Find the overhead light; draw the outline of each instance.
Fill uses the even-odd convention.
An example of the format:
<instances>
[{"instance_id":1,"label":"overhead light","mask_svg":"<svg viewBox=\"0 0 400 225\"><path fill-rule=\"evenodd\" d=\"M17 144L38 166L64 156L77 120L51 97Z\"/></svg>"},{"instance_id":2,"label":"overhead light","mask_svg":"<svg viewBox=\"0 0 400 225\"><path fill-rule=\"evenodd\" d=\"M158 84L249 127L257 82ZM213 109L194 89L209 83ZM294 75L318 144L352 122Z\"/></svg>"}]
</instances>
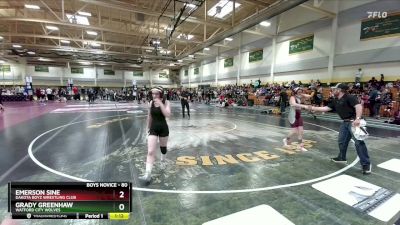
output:
<instances>
[{"instance_id":1,"label":"overhead light","mask_svg":"<svg viewBox=\"0 0 400 225\"><path fill-rule=\"evenodd\" d=\"M170 63L169 67L170 66L175 66L175 64L174 63Z\"/></svg>"},{"instance_id":2,"label":"overhead light","mask_svg":"<svg viewBox=\"0 0 400 225\"><path fill-rule=\"evenodd\" d=\"M101 45L101 44L93 42L89 44L93 47L100 47Z\"/></svg>"},{"instance_id":3,"label":"overhead light","mask_svg":"<svg viewBox=\"0 0 400 225\"><path fill-rule=\"evenodd\" d=\"M45 58L40 57L38 60L40 61L44 61L48 62L49 61L53 61L53 60Z\"/></svg>"},{"instance_id":4,"label":"overhead light","mask_svg":"<svg viewBox=\"0 0 400 225\"><path fill-rule=\"evenodd\" d=\"M191 58L194 58L194 55L190 55L187 57Z\"/></svg>"},{"instance_id":5,"label":"overhead light","mask_svg":"<svg viewBox=\"0 0 400 225\"><path fill-rule=\"evenodd\" d=\"M233 2L229 0L220 0L220 1L209 10L208 9L207 15L212 17L216 17L221 19L225 17L226 15L230 14L233 10ZM235 3L235 9L241 6L241 4L239 3Z\"/></svg>"},{"instance_id":6,"label":"overhead light","mask_svg":"<svg viewBox=\"0 0 400 225\"><path fill-rule=\"evenodd\" d=\"M169 50L160 50L160 53L165 54L169 54L172 52Z\"/></svg>"},{"instance_id":7,"label":"overhead light","mask_svg":"<svg viewBox=\"0 0 400 225\"><path fill-rule=\"evenodd\" d=\"M184 61L182 60L176 60L181 63L182 62Z\"/></svg>"},{"instance_id":8,"label":"overhead light","mask_svg":"<svg viewBox=\"0 0 400 225\"><path fill-rule=\"evenodd\" d=\"M55 26L51 26L47 25L46 27L47 29L55 31L55 30L59 30L59 28Z\"/></svg>"},{"instance_id":9,"label":"overhead light","mask_svg":"<svg viewBox=\"0 0 400 225\"><path fill-rule=\"evenodd\" d=\"M25 3L25 8L32 9L40 9L40 7L36 5L26 4Z\"/></svg>"},{"instance_id":10,"label":"overhead light","mask_svg":"<svg viewBox=\"0 0 400 225\"><path fill-rule=\"evenodd\" d=\"M187 7L192 8L192 9L198 7L196 5L192 4L186 4Z\"/></svg>"},{"instance_id":11,"label":"overhead light","mask_svg":"<svg viewBox=\"0 0 400 225\"><path fill-rule=\"evenodd\" d=\"M272 24L271 23L267 21L264 21L259 24L262 26L268 27Z\"/></svg>"},{"instance_id":12,"label":"overhead light","mask_svg":"<svg viewBox=\"0 0 400 225\"><path fill-rule=\"evenodd\" d=\"M35 55L36 53L32 51L28 51L27 54L31 55Z\"/></svg>"},{"instance_id":13,"label":"overhead light","mask_svg":"<svg viewBox=\"0 0 400 225\"><path fill-rule=\"evenodd\" d=\"M22 46L20 45L15 44L11 46L14 48L22 48Z\"/></svg>"},{"instance_id":14,"label":"overhead light","mask_svg":"<svg viewBox=\"0 0 400 225\"><path fill-rule=\"evenodd\" d=\"M211 49L207 47L205 48L204 49L204 50L209 51Z\"/></svg>"},{"instance_id":15,"label":"overhead light","mask_svg":"<svg viewBox=\"0 0 400 225\"><path fill-rule=\"evenodd\" d=\"M0 64L4 64L6 62L4 60L0 60Z\"/></svg>"},{"instance_id":16,"label":"overhead light","mask_svg":"<svg viewBox=\"0 0 400 225\"><path fill-rule=\"evenodd\" d=\"M90 25L88 18L86 16L82 16L76 15L66 14L67 17L70 23L77 24L86 25Z\"/></svg>"},{"instance_id":17,"label":"overhead light","mask_svg":"<svg viewBox=\"0 0 400 225\"><path fill-rule=\"evenodd\" d=\"M80 64L85 65L91 65L91 63L89 62L79 62Z\"/></svg>"},{"instance_id":18,"label":"overhead light","mask_svg":"<svg viewBox=\"0 0 400 225\"><path fill-rule=\"evenodd\" d=\"M146 52L152 52L152 50L148 49L146 49Z\"/></svg>"},{"instance_id":19,"label":"overhead light","mask_svg":"<svg viewBox=\"0 0 400 225\"><path fill-rule=\"evenodd\" d=\"M87 12L79 11L78 14L84 16L90 17L93 15L91 13Z\"/></svg>"},{"instance_id":20,"label":"overhead light","mask_svg":"<svg viewBox=\"0 0 400 225\"><path fill-rule=\"evenodd\" d=\"M70 44L70 41L68 40L60 40L61 43L66 44Z\"/></svg>"},{"instance_id":21,"label":"overhead light","mask_svg":"<svg viewBox=\"0 0 400 225\"><path fill-rule=\"evenodd\" d=\"M0 40L3 40L5 38L1 36L0 35Z\"/></svg>"},{"instance_id":22,"label":"overhead light","mask_svg":"<svg viewBox=\"0 0 400 225\"><path fill-rule=\"evenodd\" d=\"M171 31L172 29L172 27L167 27L165 30Z\"/></svg>"},{"instance_id":23,"label":"overhead light","mask_svg":"<svg viewBox=\"0 0 400 225\"><path fill-rule=\"evenodd\" d=\"M87 31L85 32L89 35L96 36L99 34L97 32L93 31Z\"/></svg>"},{"instance_id":24,"label":"overhead light","mask_svg":"<svg viewBox=\"0 0 400 225\"><path fill-rule=\"evenodd\" d=\"M190 34L188 35L184 34L180 34L176 37L179 39L185 39L189 40L193 38L195 36Z\"/></svg>"},{"instance_id":25,"label":"overhead light","mask_svg":"<svg viewBox=\"0 0 400 225\"><path fill-rule=\"evenodd\" d=\"M49 49L52 50L56 51L71 52L77 52L77 50L76 49L68 48L62 47L64 48Z\"/></svg>"},{"instance_id":26,"label":"overhead light","mask_svg":"<svg viewBox=\"0 0 400 225\"><path fill-rule=\"evenodd\" d=\"M225 38L226 41L232 41L234 39L232 38Z\"/></svg>"}]
</instances>

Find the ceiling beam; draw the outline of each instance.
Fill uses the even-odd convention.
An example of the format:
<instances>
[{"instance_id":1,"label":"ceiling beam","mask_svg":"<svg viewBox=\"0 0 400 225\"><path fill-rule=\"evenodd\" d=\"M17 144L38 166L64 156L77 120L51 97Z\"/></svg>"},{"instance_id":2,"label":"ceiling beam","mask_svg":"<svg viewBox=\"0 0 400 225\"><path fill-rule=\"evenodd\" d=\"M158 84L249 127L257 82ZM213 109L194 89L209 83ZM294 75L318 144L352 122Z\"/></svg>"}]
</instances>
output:
<instances>
[{"instance_id":1,"label":"ceiling beam","mask_svg":"<svg viewBox=\"0 0 400 225\"><path fill-rule=\"evenodd\" d=\"M337 14L324 9L315 7L316 6L312 6L308 4L305 3L300 5L302 7L310 10L324 15L330 18L334 18L336 15Z\"/></svg>"},{"instance_id":2,"label":"ceiling beam","mask_svg":"<svg viewBox=\"0 0 400 225\"><path fill-rule=\"evenodd\" d=\"M231 48L231 46L225 45L224 44L220 44L216 43L217 44L212 45L218 47Z\"/></svg>"},{"instance_id":3,"label":"ceiling beam","mask_svg":"<svg viewBox=\"0 0 400 225\"><path fill-rule=\"evenodd\" d=\"M140 36L143 37L147 36L150 33L153 28L154 30L158 29L158 27L154 22L152 27L151 24L144 25L149 27L146 27L147 32L146 33L140 32L140 28L142 28L144 24L137 24L132 22L135 20L124 20L120 18L119 19L108 17L110 16L102 15L100 14L100 10L98 10L98 6L96 6L97 8L96 12L90 12L92 13L92 17L90 18L94 18L98 21L92 24L96 24L100 27L103 27L108 24L103 24L99 23L102 21L106 21L106 22L110 21L119 23L123 23L126 28L127 31L135 30L135 33L140 34L144 34ZM53 12L62 14L66 19L65 14L77 14L77 12L69 10L61 10L53 9ZM25 9L23 8L25 7L21 6L10 7L12 6L8 7L11 9L20 10ZM84 9L87 5L86 3L81 9ZM134 29L130 28L130 26L134 26ZM63 22L68 22L68 21L64 19ZM199 34L199 36L203 36L203 32L202 34ZM178 31L180 30L178 27Z\"/></svg>"},{"instance_id":4,"label":"ceiling beam","mask_svg":"<svg viewBox=\"0 0 400 225\"><path fill-rule=\"evenodd\" d=\"M114 29L92 25L88 26L86 25L74 24L67 22L58 21L45 19L34 18L30 18L8 17L0 17L0 21L6 21L23 22L42 23L59 25L71 27L80 28L85 30L89 29L101 31L104 31L112 33L122 34L132 36L146 37L144 36L148 34L141 34L137 32L131 32L125 31L122 29ZM182 42L187 43L187 42L199 44L203 43L201 41L191 40L184 40L176 38L172 39L176 42ZM153 35L149 35L150 38L157 38L157 36Z\"/></svg>"},{"instance_id":5,"label":"ceiling beam","mask_svg":"<svg viewBox=\"0 0 400 225\"><path fill-rule=\"evenodd\" d=\"M223 31L211 38L210 38L205 42L196 46L188 51L184 54L179 56L178 59L180 59L192 54L221 41L225 39L252 27L256 25L265 20L269 19L297 6L307 1L308 0L292 0L288 1L282 0L283 1L278 1L270 6L262 10L257 14L247 20L243 21L235 26L228 30Z\"/></svg>"},{"instance_id":6,"label":"ceiling beam","mask_svg":"<svg viewBox=\"0 0 400 225\"><path fill-rule=\"evenodd\" d=\"M142 46L125 44L113 42L97 41L85 39L81 39L68 37L59 36L43 35L32 34L26 33L0 33L0 36L22 37L39 38L55 40L68 40L76 43L77 42L82 42L95 43L99 44L106 45L131 48L140 49L147 49L152 50L155 48L148 46Z\"/></svg>"},{"instance_id":7,"label":"ceiling beam","mask_svg":"<svg viewBox=\"0 0 400 225\"><path fill-rule=\"evenodd\" d=\"M100 54L99 52L101 51L101 54L120 55L133 56L143 56L143 54L132 53L126 52L106 51L99 49L87 49L71 47L63 47L51 45L32 44L26 43L0 43L0 46L3 47L12 48L12 44L17 44L21 45L38 49L42 49L49 50L64 52L80 52L85 53ZM172 60L175 58L171 57L163 56L145 55L146 60L147 59L153 59L168 60Z\"/></svg>"},{"instance_id":8,"label":"ceiling beam","mask_svg":"<svg viewBox=\"0 0 400 225\"><path fill-rule=\"evenodd\" d=\"M245 30L242 32L246 33L253 34L266 37L272 38L272 35L265 33L253 30Z\"/></svg>"},{"instance_id":9,"label":"ceiling beam","mask_svg":"<svg viewBox=\"0 0 400 225\"><path fill-rule=\"evenodd\" d=\"M271 4L258 0L243 0L244 2L258 6L268 7L270 4L271 6Z\"/></svg>"},{"instance_id":10,"label":"ceiling beam","mask_svg":"<svg viewBox=\"0 0 400 225\"><path fill-rule=\"evenodd\" d=\"M99 0L81 0L79 1L94 5L101 6L106 8L110 8L137 13L145 14L146 15L156 17L158 18L160 16L161 12L156 12L148 10L140 9L138 9L138 7L131 4L118 2L118 4L107 2L106 2ZM192 17L187 17L186 22L196 23L210 25L208 26L221 27L227 28L231 27L231 25L227 23L200 20L196 18ZM174 15L169 13L165 13L162 15L173 19L173 18L177 17Z\"/></svg>"},{"instance_id":11,"label":"ceiling beam","mask_svg":"<svg viewBox=\"0 0 400 225\"><path fill-rule=\"evenodd\" d=\"M59 17L46 3L42 0L40 0L41 4L42 4L56 17L59 21L63 21L62 18Z\"/></svg>"}]
</instances>

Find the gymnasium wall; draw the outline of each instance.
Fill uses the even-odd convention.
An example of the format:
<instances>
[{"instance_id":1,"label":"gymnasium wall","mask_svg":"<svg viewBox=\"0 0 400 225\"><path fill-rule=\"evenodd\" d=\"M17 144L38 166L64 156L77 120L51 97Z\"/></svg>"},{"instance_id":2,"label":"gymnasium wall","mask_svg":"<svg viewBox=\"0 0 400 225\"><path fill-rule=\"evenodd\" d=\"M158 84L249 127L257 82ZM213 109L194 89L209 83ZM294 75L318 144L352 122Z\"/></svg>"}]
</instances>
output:
<instances>
[{"instance_id":1,"label":"gymnasium wall","mask_svg":"<svg viewBox=\"0 0 400 225\"><path fill-rule=\"evenodd\" d=\"M77 74L71 73L71 68L49 66L49 72L37 72L34 65L12 64L6 63L6 65L10 65L12 71L4 73L4 80L3 77L3 73L0 71L0 84L13 85L23 85L25 82L25 76L32 76L35 85L46 86L55 86L66 85L69 78L73 79L75 85L82 86L91 86L114 87L132 86L132 80L136 80L138 86L150 86L150 77L152 79L153 84L163 85L167 87L174 86L168 78L159 78L159 74L163 70L145 71L143 72L143 76L134 76L134 71L124 71L116 70L114 75L104 75L104 68L87 67L83 68L83 74ZM163 71L169 73L169 70Z\"/></svg>"},{"instance_id":2,"label":"gymnasium wall","mask_svg":"<svg viewBox=\"0 0 400 225\"><path fill-rule=\"evenodd\" d=\"M286 21L281 24L282 30L287 30L280 33L277 39L276 52L276 62L274 72L274 81L278 82L295 80L304 82L308 82L312 79L319 79L323 82L354 81L354 76L358 68L363 68L364 75L362 80L367 81L373 76L379 79L379 74L384 73L386 80L394 80L400 77L400 37L387 37L360 41L361 20L367 18L367 11L382 11L393 12L395 8L400 10L400 1L383 0L386 2L369 0L367 1L340 1L338 7L341 11L338 16L338 28L336 34L336 40L333 75L329 78L328 69L329 55L332 41L332 19L321 19L296 27L298 21L292 18L302 18L305 9L295 8L296 12L289 11L285 13ZM222 52L221 55L234 53L234 67L224 68L224 60L220 59L217 67L215 60L201 67L203 82L214 82L218 73L218 85L233 84L237 82L238 67L240 62L240 84L247 83L260 78L263 83L271 80L270 74L272 61L272 38L264 38L242 46L242 58L239 63L238 50ZM289 54L289 41L314 33L314 47L311 51L295 54ZM262 48L264 52L262 61L250 63L248 59L249 51L247 46L256 46L261 43L267 44ZM323 1L327 4L320 6L330 11L335 7L335 1ZM187 84L189 79L182 79L182 83ZM191 82L191 87L195 87L198 82Z\"/></svg>"},{"instance_id":3,"label":"gymnasium wall","mask_svg":"<svg viewBox=\"0 0 400 225\"><path fill-rule=\"evenodd\" d=\"M273 81L278 82L295 80L304 82L308 82L312 79L319 79L323 82L354 81L354 75L358 68L363 68L364 73L363 80L367 81L373 76L378 77L382 72L387 80L394 80L400 77L400 37L388 37L362 41L360 39L361 20L367 18L367 11L382 11L393 12L395 8L400 12L400 1L392 0L353 0L351 1L339 1L338 28L336 34L331 33L332 19L326 18L317 19L308 9L297 7L284 13L281 17L280 33L276 40L276 52L274 74ZM219 85L236 84L238 74L240 78L239 84L248 83L252 80L260 79L263 83L271 81L272 47L272 38L246 33L237 34L230 44L237 47L242 42L240 57L238 49L230 49L212 47L208 53L212 54L219 52L218 59L212 56L201 62L180 68L180 78L182 85L189 87L195 87L200 84L216 85L216 78ZM35 72L33 65L11 64L11 72L5 72L1 82L7 84L23 84L25 75L32 76L36 84L47 85L65 85L68 78L73 78L75 84L82 86L88 86L121 87L125 85L130 86L133 80L137 80L138 85L162 85L166 87L177 87L169 78L160 78L160 72L169 75L169 70L145 70L142 77L133 76L133 71L115 71L115 75L104 75L104 68L84 68L84 74L71 74L70 69L62 67L49 67L49 72ZM289 41L314 33L314 47L311 51L295 54L289 54ZM329 77L328 70L329 55L334 36L336 36L333 75ZM249 52L263 49L263 59L256 62L249 62ZM336 6L336 0L321 1L320 8L332 11ZM228 58L233 58L234 62L232 67L224 67L224 60ZM277 23L277 18L272 18L272 27L259 29L274 30ZM194 74L195 68L199 68L199 74ZM188 76L183 75L185 70L189 72ZM0 79L4 74L0 73Z\"/></svg>"}]
</instances>

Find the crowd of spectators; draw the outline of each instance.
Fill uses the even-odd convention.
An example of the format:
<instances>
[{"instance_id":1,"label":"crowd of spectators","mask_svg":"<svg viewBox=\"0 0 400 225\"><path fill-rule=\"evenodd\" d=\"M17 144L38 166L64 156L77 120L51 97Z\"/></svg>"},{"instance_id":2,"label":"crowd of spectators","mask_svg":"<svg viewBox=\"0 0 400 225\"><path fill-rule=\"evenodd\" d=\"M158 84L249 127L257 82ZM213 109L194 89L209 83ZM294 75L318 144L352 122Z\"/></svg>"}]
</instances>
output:
<instances>
[{"instance_id":1,"label":"crowd of spectators","mask_svg":"<svg viewBox=\"0 0 400 225\"><path fill-rule=\"evenodd\" d=\"M250 95L262 100L262 105L278 107L280 112L283 113L288 105L288 91L295 87L300 86L307 90L312 96L311 100L308 104L321 105L326 105L332 98L331 94L323 96L323 88L329 88L328 85L323 86L319 80L312 80L308 83L296 82L295 81L280 83L266 83L262 84L260 80L248 84L236 85L227 85L217 88L213 87L185 89L189 94L189 101L194 102L209 104L213 103L220 107L241 106L253 106L254 100L249 98ZM151 100L151 95L148 88L101 88L97 87L81 88L74 86L72 88L62 87L55 88L47 87L37 87L32 91L28 91L23 87L18 86L11 88L2 88L2 96L12 95L23 96L28 100L33 100L34 94L39 102L43 102L55 100L61 101L74 100L85 100L91 102L97 99L113 101L136 101L142 103ZM384 117L391 117L397 113L398 109L394 109L395 102L399 100L399 96L393 96L392 89L397 89L399 94L400 88L400 78L394 82L385 82L383 73L378 81L374 76L367 83L350 83L350 93L358 96L364 107L369 109L369 116L378 119L380 118L382 107ZM165 89L164 96L169 100L178 101L183 88Z\"/></svg>"}]
</instances>

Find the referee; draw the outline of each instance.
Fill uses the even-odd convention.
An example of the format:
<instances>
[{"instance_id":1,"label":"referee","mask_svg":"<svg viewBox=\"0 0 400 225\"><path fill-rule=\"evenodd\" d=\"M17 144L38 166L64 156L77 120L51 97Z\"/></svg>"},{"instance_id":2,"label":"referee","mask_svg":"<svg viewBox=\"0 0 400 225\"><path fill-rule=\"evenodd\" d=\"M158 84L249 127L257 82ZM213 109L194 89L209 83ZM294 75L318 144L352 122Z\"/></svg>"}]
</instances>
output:
<instances>
[{"instance_id":1,"label":"referee","mask_svg":"<svg viewBox=\"0 0 400 225\"><path fill-rule=\"evenodd\" d=\"M347 84L342 83L338 83L336 86L332 87L335 98L333 101L326 106L322 107L316 107L303 105L300 107L310 109L311 111L326 112L335 109L338 114L343 121L340 127L339 135L338 140L339 149L339 153L337 157L330 159L334 162L339 162L346 163L347 161L346 156L348 145L351 139L353 139L355 143L355 147L358 155L359 156L363 174L370 174L372 168L369 157L367 148L365 142L361 140L357 140L353 135L351 130L352 126L359 126L362 113L362 106L358 100L355 96L348 93L349 88Z\"/></svg>"},{"instance_id":2,"label":"referee","mask_svg":"<svg viewBox=\"0 0 400 225\"><path fill-rule=\"evenodd\" d=\"M190 120L190 114L189 103L189 99L190 95L188 91L184 89L183 89L181 93L181 98L182 114L183 118L185 118L185 108L187 109L187 113Z\"/></svg>"}]
</instances>

